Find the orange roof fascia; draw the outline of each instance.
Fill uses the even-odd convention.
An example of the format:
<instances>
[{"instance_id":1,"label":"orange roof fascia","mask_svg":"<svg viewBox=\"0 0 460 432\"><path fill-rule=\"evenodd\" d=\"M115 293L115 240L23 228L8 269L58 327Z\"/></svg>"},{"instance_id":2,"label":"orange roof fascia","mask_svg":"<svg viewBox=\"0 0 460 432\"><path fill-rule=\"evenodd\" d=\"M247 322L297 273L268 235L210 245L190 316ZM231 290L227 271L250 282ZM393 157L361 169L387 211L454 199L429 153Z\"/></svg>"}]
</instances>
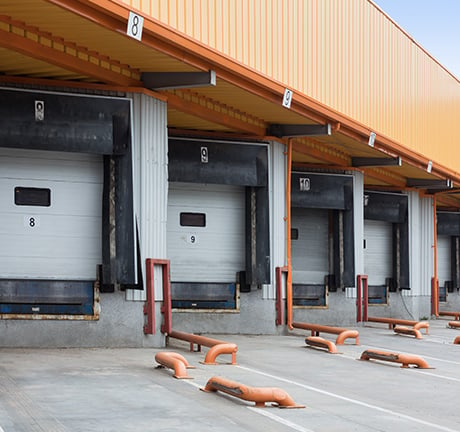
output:
<instances>
[{"instance_id":1,"label":"orange roof fascia","mask_svg":"<svg viewBox=\"0 0 460 432\"><path fill-rule=\"evenodd\" d=\"M152 48L160 51L198 69L205 71L212 69L222 79L264 99L281 106L284 94L285 87L271 79L244 65L168 26L153 18L137 12L144 17L144 23L141 43ZM92 21L97 24L128 37L126 31L129 14L133 9L128 5L114 2L110 0L47 0L52 3ZM317 111L323 106L311 98L311 103L317 105L317 109L299 105L291 106L291 110L314 121L325 124L331 116L318 115Z\"/></svg>"},{"instance_id":2,"label":"orange roof fascia","mask_svg":"<svg viewBox=\"0 0 460 432\"><path fill-rule=\"evenodd\" d=\"M264 99L281 106L286 86L248 67L154 19L136 11L144 17L144 23L143 34L141 43L163 52L185 63L202 70L213 69L220 78ZM116 3L111 0L47 0L51 2L118 33L126 34L126 30L129 12L134 10L126 4ZM345 134L364 144L373 130L343 114L330 108L311 98L297 91L293 91L292 101L290 110L322 124L329 123L339 123L341 131ZM401 145L389 138L377 134L374 147L395 156L401 156L409 164L422 169L427 167L429 159ZM431 173L442 178L449 177L460 181L460 174L446 168L433 164Z\"/></svg>"}]
</instances>

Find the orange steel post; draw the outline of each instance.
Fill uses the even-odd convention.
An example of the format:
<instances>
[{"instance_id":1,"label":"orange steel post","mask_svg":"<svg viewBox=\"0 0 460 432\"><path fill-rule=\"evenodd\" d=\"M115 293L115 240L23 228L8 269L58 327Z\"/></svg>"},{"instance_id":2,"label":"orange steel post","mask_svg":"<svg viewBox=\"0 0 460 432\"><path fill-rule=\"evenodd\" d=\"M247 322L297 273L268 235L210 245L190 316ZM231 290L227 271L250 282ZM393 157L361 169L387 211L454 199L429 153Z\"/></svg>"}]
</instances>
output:
<instances>
[{"instance_id":1,"label":"orange steel post","mask_svg":"<svg viewBox=\"0 0 460 432\"><path fill-rule=\"evenodd\" d=\"M146 265L146 270L147 282L146 286L147 294L147 300L144 309L144 315L147 315L147 323L144 327L144 334L155 334L155 302L154 269L154 265L161 265L163 269L163 305L169 300L169 313L165 314L165 325L160 327L163 334L168 332L165 329L171 328L171 302L170 297L169 268L169 260L150 258L145 259ZM166 307L162 306L161 312L164 313Z\"/></svg>"},{"instance_id":2,"label":"orange steel post","mask_svg":"<svg viewBox=\"0 0 460 432\"><path fill-rule=\"evenodd\" d=\"M453 344L460 344L460 336L458 336L454 339Z\"/></svg>"},{"instance_id":3,"label":"orange steel post","mask_svg":"<svg viewBox=\"0 0 460 432\"><path fill-rule=\"evenodd\" d=\"M456 321L450 321L449 323L448 321L448 326L452 328L460 328L460 322Z\"/></svg>"},{"instance_id":4,"label":"orange steel post","mask_svg":"<svg viewBox=\"0 0 460 432\"><path fill-rule=\"evenodd\" d=\"M434 315L436 318L439 317L439 310L437 315L436 313L436 309L438 303L439 306L439 302L438 301L437 305L435 300L437 295L439 301L439 281L434 277L432 277L431 280L431 315Z\"/></svg>"},{"instance_id":5,"label":"orange steel post","mask_svg":"<svg viewBox=\"0 0 460 432\"><path fill-rule=\"evenodd\" d=\"M283 389L264 387L263 388L251 387L220 377L215 376L209 379L203 391L208 392L215 392L219 391L244 400L255 402L256 407L264 407L266 402L274 402L281 408L306 408L302 405L296 404L290 396Z\"/></svg>"},{"instance_id":6,"label":"orange steel post","mask_svg":"<svg viewBox=\"0 0 460 432\"><path fill-rule=\"evenodd\" d=\"M361 321L366 322L368 315L368 275L357 275L357 302L356 300L357 307L357 322Z\"/></svg>"},{"instance_id":7,"label":"orange steel post","mask_svg":"<svg viewBox=\"0 0 460 432\"><path fill-rule=\"evenodd\" d=\"M286 195L286 234L287 240L286 245L287 251L287 264L288 270L286 288L287 317L287 326L291 331L293 328L292 323L293 315L292 308L293 310L292 287L292 273L291 250L291 182L292 160L292 138L288 138L287 162Z\"/></svg>"},{"instance_id":8,"label":"orange steel post","mask_svg":"<svg viewBox=\"0 0 460 432\"><path fill-rule=\"evenodd\" d=\"M425 360L417 356L408 354L402 354L376 350L367 350L362 353L360 360L368 360L372 359L391 362L397 363L401 363L403 368L408 368L411 363L422 369L429 369L430 367Z\"/></svg>"},{"instance_id":9,"label":"orange steel post","mask_svg":"<svg viewBox=\"0 0 460 432\"><path fill-rule=\"evenodd\" d=\"M158 352L155 356L156 362L165 367L170 369L174 369L174 377L178 379L192 379L192 377L187 376L187 372L186 369L190 369L195 367L189 365L187 361L184 357L177 353L171 352Z\"/></svg>"},{"instance_id":10,"label":"orange steel post","mask_svg":"<svg viewBox=\"0 0 460 432\"><path fill-rule=\"evenodd\" d=\"M147 299L144 308L144 313L147 317L147 322L144 326L144 334L155 334L155 314L154 281L154 261L151 259L146 259L146 295Z\"/></svg>"},{"instance_id":11,"label":"orange steel post","mask_svg":"<svg viewBox=\"0 0 460 432\"><path fill-rule=\"evenodd\" d=\"M362 318L362 308L361 281L361 275L357 275L357 281L356 300L357 314L356 318L356 322L361 322Z\"/></svg>"},{"instance_id":12,"label":"orange steel post","mask_svg":"<svg viewBox=\"0 0 460 432\"><path fill-rule=\"evenodd\" d=\"M170 264L169 260L162 260L164 261L156 260L163 265L163 305L161 308L161 312L163 315L164 319L163 323L161 327L161 332L169 335L172 330L172 315L171 298L170 275Z\"/></svg>"},{"instance_id":13,"label":"orange steel post","mask_svg":"<svg viewBox=\"0 0 460 432\"><path fill-rule=\"evenodd\" d=\"M276 322L275 320L277 326L283 324L283 307L282 284L282 274L288 272L288 266L284 266L282 267L276 267L276 301L275 305L276 311Z\"/></svg>"},{"instance_id":14,"label":"orange steel post","mask_svg":"<svg viewBox=\"0 0 460 432\"><path fill-rule=\"evenodd\" d=\"M144 314L147 315L147 323L144 327L144 334L155 334L155 314L154 265L162 265L163 289L163 306L160 312L164 314L164 324L161 325L161 333L168 333L171 328L171 314L170 289L169 260L148 258L146 261L146 274L147 284L146 282L147 298L146 304L144 307Z\"/></svg>"},{"instance_id":15,"label":"orange steel post","mask_svg":"<svg viewBox=\"0 0 460 432\"><path fill-rule=\"evenodd\" d=\"M368 308L369 302L368 281L368 277L367 275L363 275L364 277L362 278L363 284L363 321L367 323L368 317Z\"/></svg>"}]
</instances>

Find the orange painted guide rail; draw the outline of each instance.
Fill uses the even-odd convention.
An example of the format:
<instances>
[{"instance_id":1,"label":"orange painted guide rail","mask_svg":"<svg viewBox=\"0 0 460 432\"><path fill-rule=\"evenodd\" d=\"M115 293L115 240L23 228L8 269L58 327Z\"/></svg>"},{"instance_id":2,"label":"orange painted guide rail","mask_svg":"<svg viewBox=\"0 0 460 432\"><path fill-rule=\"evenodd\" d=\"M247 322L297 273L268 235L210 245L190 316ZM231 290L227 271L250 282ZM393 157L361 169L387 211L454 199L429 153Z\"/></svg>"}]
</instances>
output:
<instances>
[{"instance_id":1,"label":"orange painted guide rail","mask_svg":"<svg viewBox=\"0 0 460 432\"><path fill-rule=\"evenodd\" d=\"M356 330L350 330L346 328L336 327L324 325L310 323L298 322L293 322L292 326L299 329L310 330L312 336L319 336L320 332L332 334L337 334L338 336L336 339L336 345L343 345L345 340L350 338L355 340L356 345L359 345L359 332Z\"/></svg>"},{"instance_id":2,"label":"orange painted guide rail","mask_svg":"<svg viewBox=\"0 0 460 432\"><path fill-rule=\"evenodd\" d=\"M204 364L211 365L215 365L217 356L224 354L230 354L232 357L232 364L236 364L236 359L237 345L199 335L191 334L172 330L168 335L168 337L190 342L190 350L193 351L193 345L196 344L198 348L198 351L201 351L201 345L210 347L210 350L206 353Z\"/></svg>"},{"instance_id":3,"label":"orange painted guide rail","mask_svg":"<svg viewBox=\"0 0 460 432\"><path fill-rule=\"evenodd\" d=\"M402 354L384 351L370 349L363 352L361 356L360 360L369 360L373 359L376 360L392 362L397 363L401 363L403 368L408 368L410 364L414 364L417 367L423 369L429 369L430 367L427 362L423 359L417 356L409 354Z\"/></svg>"},{"instance_id":4,"label":"orange painted guide rail","mask_svg":"<svg viewBox=\"0 0 460 432\"><path fill-rule=\"evenodd\" d=\"M440 311L439 314L439 316L447 316L454 317L454 318L456 321L460 320L460 312L450 311Z\"/></svg>"},{"instance_id":5,"label":"orange painted guide rail","mask_svg":"<svg viewBox=\"0 0 460 432\"><path fill-rule=\"evenodd\" d=\"M255 407L264 407L266 402L273 402L280 408L305 408L305 406L297 404L294 401L284 390L278 388L262 387L251 387L220 377L214 376L208 380L206 386L202 390L206 392L215 392L219 391L244 400L255 402Z\"/></svg>"},{"instance_id":6,"label":"orange painted guide rail","mask_svg":"<svg viewBox=\"0 0 460 432\"><path fill-rule=\"evenodd\" d=\"M396 325L393 330L397 334L401 334L415 336L416 339L422 339L422 335L420 331L417 329L404 326Z\"/></svg>"},{"instance_id":7,"label":"orange painted guide rail","mask_svg":"<svg viewBox=\"0 0 460 432\"><path fill-rule=\"evenodd\" d=\"M387 323L390 329L394 329L397 325L408 326L412 326L414 330L419 330L423 328L426 330L426 334L428 334L429 323L426 321L417 321L401 319L394 318L378 317L367 317L367 322L374 322Z\"/></svg>"},{"instance_id":8,"label":"orange painted guide rail","mask_svg":"<svg viewBox=\"0 0 460 432\"><path fill-rule=\"evenodd\" d=\"M317 336L309 336L305 338L305 343L310 346L327 349L329 353L333 354L337 354L337 348L335 344L331 341L322 338Z\"/></svg>"}]
</instances>

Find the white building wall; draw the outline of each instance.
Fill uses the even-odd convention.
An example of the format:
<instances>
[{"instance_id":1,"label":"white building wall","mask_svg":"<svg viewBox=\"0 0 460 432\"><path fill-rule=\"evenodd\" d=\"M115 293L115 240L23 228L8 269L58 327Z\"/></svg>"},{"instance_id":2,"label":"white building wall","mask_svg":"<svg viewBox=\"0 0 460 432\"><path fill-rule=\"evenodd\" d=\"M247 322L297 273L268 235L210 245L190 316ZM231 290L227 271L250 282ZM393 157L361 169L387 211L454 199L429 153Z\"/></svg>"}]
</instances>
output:
<instances>
[{"instance_id":1,"label":"white building wall","mask_svg":"<svg viewBox=\"0 0 460 432\"><path fill-rule=\"evenodd\" d=\"M364 205L363 201L364 191L364 174L359 171L354 171L353 176L354 180L353 185L354 226L355 264L355 276L362 274L364 274L364 250L363 246L364 232ZM356 298L356 287L346 288L346 298ZM355 284L356 286L356 279Z\"/></svg>"},{"instance_id":2,"label":"white building wall","mask_svg":"<svg viewBox=\"0 0 460 432\"><path fill-rule=\"evenodd\" d=\"M439 287L444 287L446 281L450 281L452 279L451 276L451 236L444 235L440 236L438 234L437 239L437 276L439 283Z\"/></svg>"},{"instance_id":3,"label":"white building wall","mask_svg":"<svg viewBox=\"0 0 460 432\"><path fill-rule=\"evenodd\" d=\"M167 117L167 104L144 94L131 94L132 104L133 126L132 130L133 158L133 189L134 211L139 233L141 264L144 286L144 290L126 290L126 300L132 300L145 301L146 268L145 263L147 258L166 259L166 233L167 211L168 181L168 152ZM162 290L162 270L160 266L155 266L154 276L155 294L155 301L161 301L163 297Z\"/></svg>"},{"instance_id":4,"label":"white building wall","mask_svg":"<svg viewBox=\"0 0 460 432\"><path fill-rule=\"evenodd\" d=\"M268 148L269 170L269 195L270 217L270 239L271 261L271 285L263 285L263 299L276 299L276 267L282 267L286 265L286 194L286 146L283 144L275 141L270 143ZM285 296L285 285L283 288L283 299Z\"/></svg>"},{"instance_id":5,"label":"white building wall","mask_svg":"<svg viewBox=\"0 0 460 432\"><path fill-rule=\"evenodd\" d=\"M406 296L431 296L431 279L433 275L434 263L433 250L434 252L434 232L433 199L430 197L420 197L418 192L409 192L409 231L410 253L410 284L411 290L406 290L401 293Z\"/></svg>"}]
</instances>

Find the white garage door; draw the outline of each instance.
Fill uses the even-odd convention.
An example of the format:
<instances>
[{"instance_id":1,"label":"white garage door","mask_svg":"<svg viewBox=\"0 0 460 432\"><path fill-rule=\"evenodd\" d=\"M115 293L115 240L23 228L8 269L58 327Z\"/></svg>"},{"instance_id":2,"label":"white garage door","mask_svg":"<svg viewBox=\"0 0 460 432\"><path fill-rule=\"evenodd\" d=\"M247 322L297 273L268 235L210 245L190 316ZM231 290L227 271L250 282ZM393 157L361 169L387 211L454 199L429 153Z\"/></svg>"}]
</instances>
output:
<instances>
[{"instance_id":1,"label":"white garage door","mask_svg":"<svg viewBox=\"0 0 460 432\"><path fill-rule=\"evenodd\" d=\"M291 243L291 251L293 274L293 283L298 284L324 284L324 278L329 272L329 259L328 210L314 209L293 208L291 215L291 227L294 234Z\"/></svg>"},{"instance_id":2,"label":"white garage door","mask_svg":"<svg viewBox=\"0 0 460 432\"><path fill-rule=\"evenodd\" d=\"M451 281L451 236L437 236L437 274L439 282L439 287L444 287L445 281Z\"/></svg>"},{"instance_id":3,"label":"white garage door","mask_svg":"<svg viewBox=\"0 0 460 432\"><path fill-rule=\"evenodd\" d=\"M385 285L385 279L392 276L393 272L392 265L392 225L390 222L370 220L364 220L364 237L365 241L364 258L364 270L368 277L368 285Z\"/></svg>"},{"instance_id":4,"label":"white garage door","mask_svg":"<svg viewBox=\"0 0 460 432\"><path fill-rule=\"evenodd\" d=\"M95 280L97 265L101 263L101 226L103 170L101 157L90 155L0 148L0 278L7 279Z\"/></svg>"},{"instance_id":5,"label":"white garage door","mask_svg":"<svg viewBox=\"0 0 460 432\"><path fill-rule=\"evenodd\" d=\"M244 187L221 185L169 183L167 237L168 257L171 263L171 282L212 282L227 283L236 281L236 273L245 270L245 191Z\"/></svg>"}]
</instances>

